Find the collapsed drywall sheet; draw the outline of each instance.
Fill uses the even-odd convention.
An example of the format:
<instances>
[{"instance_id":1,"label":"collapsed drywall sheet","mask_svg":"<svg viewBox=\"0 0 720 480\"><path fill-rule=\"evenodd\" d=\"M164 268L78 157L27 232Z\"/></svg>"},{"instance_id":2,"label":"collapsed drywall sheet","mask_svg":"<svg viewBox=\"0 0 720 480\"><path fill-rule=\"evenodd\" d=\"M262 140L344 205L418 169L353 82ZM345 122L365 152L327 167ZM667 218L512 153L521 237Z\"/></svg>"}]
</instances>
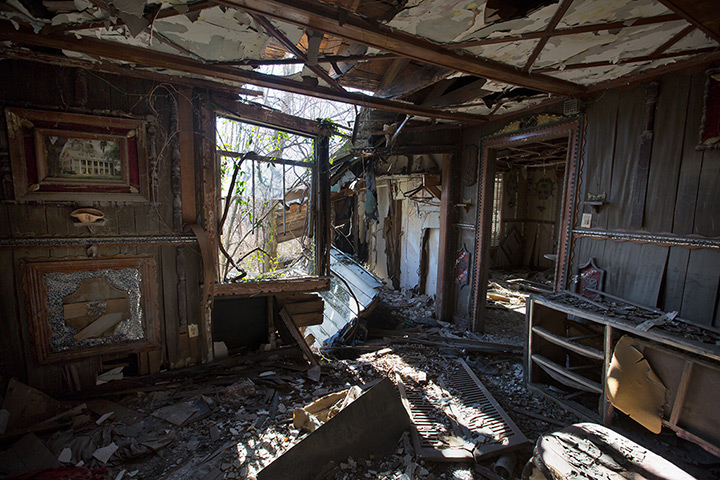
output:
<instances>
[{"instance_id":1,"label":"collapsed drywall sheet","mask_svg":"<svg viewBox=\"0 0 720 480\"><path fill-rule=\"evenodd\" d=\"M613 405L652 432L658 434L662 429L662 417L663 407L666 402L667 389L641 352L641 346L634 341L632 337L626 335L619 340L615 348L611 364L607 376L607 392L609 399Z\"/></svg>"}]
</instances>

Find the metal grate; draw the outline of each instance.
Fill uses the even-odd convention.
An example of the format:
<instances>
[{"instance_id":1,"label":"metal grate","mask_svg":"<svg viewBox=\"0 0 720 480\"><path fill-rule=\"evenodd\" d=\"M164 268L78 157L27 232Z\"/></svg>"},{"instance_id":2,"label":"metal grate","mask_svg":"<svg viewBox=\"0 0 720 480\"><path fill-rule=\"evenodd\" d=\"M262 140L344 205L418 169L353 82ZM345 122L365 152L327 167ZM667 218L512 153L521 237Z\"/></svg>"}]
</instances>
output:
<instances>
[{"instance_id":1,"label":"metal grate","mask_svg":"<svg viewBox=\"0 0 720 480\"><path fill-rule=\"evenodd\" d=\"M413 438L414 446L419 457L432 460L444 460L453 461L478 459L522 446L527 440L520 430L502 409L466 363L462 360L458 360L460 368L449 374L447 380L447 388L456 395L457 405L456 409L430 401L421 385L413 384L406 385L400 382L398 386L407 410L413 422ZM468 442L484 435L492 437L491 441L477 444L474 449L463 445L450 445L445 438L450 430Z\"/></svg>"}]
</instances>

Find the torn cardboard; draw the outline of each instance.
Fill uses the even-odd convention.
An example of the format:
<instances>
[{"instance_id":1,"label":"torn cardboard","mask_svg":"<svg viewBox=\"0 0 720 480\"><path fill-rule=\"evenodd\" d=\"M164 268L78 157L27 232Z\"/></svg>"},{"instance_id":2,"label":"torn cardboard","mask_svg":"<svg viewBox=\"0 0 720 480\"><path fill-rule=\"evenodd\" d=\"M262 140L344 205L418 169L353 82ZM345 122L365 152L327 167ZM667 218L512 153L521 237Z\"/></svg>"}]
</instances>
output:
<instances>
[{"instance_id":1,"label":"torn cardboard","mask_svg":"<svg viewBox=\"0 0 720 480\"><path fill-rule=\"evenodd\" d=\"M663 407L667 400L667 389L660 379L655 373L643 354L641 345L637 344L633 338L626 335L619 340L615 348L607 377L607 395L613 405L649 430L656 434L660 433L662 429L662 417Z\"/></svg>"}]
</instances>

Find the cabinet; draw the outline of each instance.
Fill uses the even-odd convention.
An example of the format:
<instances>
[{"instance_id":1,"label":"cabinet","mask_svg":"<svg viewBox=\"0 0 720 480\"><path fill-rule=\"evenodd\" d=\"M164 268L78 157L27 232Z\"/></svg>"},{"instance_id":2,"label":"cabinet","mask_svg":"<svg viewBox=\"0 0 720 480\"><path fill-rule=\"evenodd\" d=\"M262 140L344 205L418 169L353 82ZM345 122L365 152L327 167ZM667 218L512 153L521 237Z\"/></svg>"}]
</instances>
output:
<instances>
[{"instance_id":1,"label":"cabinet","mask_svg":"<svg viewBox=\"0 0 720 480\"><path fill-rule=\"evenodd\" d=\"M720 457L720 397L716 396L720 388L720 331L688 323L678 319L670 319L658 310L618 301L593 301L568 292L550 295L530 295L526 312L527 339L525 351L526 381L530 389L539 392L586 419L610 425L613 407L608 398L606 379L616 342L624 335L630 336L667 389L667 402L664 406L662 424L682 437L699 444L712 453ZM648 331L643 331L649 322L654 324Z\"/></svg>"}]
</instances>

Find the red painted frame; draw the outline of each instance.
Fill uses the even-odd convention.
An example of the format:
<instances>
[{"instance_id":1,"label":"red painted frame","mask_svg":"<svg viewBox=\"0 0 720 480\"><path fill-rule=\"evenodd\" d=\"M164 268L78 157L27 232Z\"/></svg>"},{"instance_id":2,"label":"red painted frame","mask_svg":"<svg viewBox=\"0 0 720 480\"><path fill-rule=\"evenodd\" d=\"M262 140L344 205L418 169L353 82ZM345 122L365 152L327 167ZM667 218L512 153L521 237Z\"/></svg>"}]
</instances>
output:
<instances>
[{"instance_id":1,"label":"red painted frame","mask_svg":"<svg viewBox=\"0 0 720 480\"><path fill-rule=\"evenodd\" d=\"M75 201L82 199L106 201L144 202L148 200L148 181L146 127L144 120L14 108L6 108L15 201ZM112 179L75 179L67 178L47 179L42 177L44 157L38 150L43 134L48 132L87 138L117 138L123 149L123 165L122 180Z\"/></svg>"}]
</instances>

